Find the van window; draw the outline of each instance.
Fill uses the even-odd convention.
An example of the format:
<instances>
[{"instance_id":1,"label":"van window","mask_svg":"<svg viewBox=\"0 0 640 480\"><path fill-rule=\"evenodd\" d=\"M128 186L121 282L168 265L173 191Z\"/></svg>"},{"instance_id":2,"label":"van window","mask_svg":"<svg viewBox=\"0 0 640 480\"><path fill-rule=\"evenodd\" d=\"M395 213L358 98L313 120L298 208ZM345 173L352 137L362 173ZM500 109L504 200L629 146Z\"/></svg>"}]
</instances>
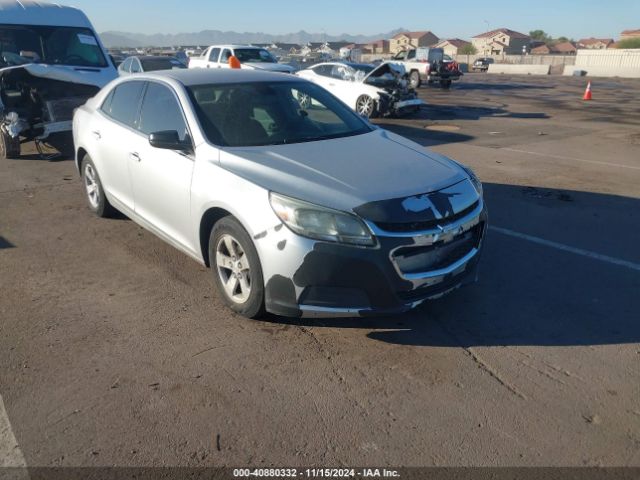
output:
<instances>
[{"instance_id":1,"label":"van window","mask_svg":"<svg viewBox=\"0 0 640 480\"><path fill-rule=\"evenodd\" d=\"M38 63L84 67L103 68L108 66L105 56L93 32L88 28L42 26L0 25L0 67L19 65L30 63Z\"/></svg>"},{"instance_id":2,"label":"van window","mask_svg":"<svg viewBox=\"0 0 640 480\"><path fill-rule=\"evenodd\" d=\"M141 81L129 81L116 86L101 108L107 115L120 122L132 128L136 128L136 124L138 109L142 92L145 83ZM109 101L109 97L112 99Z\"/></svg>"}]
</instances>

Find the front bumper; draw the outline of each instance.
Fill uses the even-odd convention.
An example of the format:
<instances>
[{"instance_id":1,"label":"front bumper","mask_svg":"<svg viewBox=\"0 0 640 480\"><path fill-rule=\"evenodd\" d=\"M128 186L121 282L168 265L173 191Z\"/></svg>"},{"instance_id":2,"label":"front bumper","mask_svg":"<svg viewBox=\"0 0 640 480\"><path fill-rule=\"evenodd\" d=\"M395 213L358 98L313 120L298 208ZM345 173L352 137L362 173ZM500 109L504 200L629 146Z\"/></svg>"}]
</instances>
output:
<instances>
[{"instance_id":1,"label":"front bumper","mask_svg":"<svg viewBox=\"0 0 640 480\"><path fill-rule=\"evenodd\" d=\"M443 228L408 233L386 232L374 224L368 223L377 238L377 246L368 248L316 241L297 236L284 227L256 242L262 259L265 278L265 300L267 310L274 314L290 317L333 318L396 314L408 311L428 300L440 297L462 286L476 281L478 264L487 227L487 210L481 199L472 211Z\"/></svg>"}]
</instances>

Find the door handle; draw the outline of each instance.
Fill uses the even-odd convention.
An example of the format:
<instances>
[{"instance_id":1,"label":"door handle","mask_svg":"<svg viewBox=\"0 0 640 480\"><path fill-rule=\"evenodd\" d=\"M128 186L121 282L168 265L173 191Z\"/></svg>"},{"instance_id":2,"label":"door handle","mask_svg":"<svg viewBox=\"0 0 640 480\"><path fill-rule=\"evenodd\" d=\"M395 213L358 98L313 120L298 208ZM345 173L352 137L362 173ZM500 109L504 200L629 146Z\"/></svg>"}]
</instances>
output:
<instances>
[{"instance_id":1,"label":"door handle","mask_svg":"<svg viewBox=\"0 0 640 480\"><path fill-rule=\"evenodd\" d=\"M101 139L101 135L100 131L93 131L92 133L94 136L96 140L100 140Z\"/></svg>"},{"instance_id":2,"label":"door handle","mask_svg":"<svg viewBox=\"0 0 640 480\"><path fill-rule=\"evenodd\" d=\"M138 161L136 162L141 162L141 158L139 154L136 152L131 152L129 155L131 160Z\"/></svg>"}]
</instances>

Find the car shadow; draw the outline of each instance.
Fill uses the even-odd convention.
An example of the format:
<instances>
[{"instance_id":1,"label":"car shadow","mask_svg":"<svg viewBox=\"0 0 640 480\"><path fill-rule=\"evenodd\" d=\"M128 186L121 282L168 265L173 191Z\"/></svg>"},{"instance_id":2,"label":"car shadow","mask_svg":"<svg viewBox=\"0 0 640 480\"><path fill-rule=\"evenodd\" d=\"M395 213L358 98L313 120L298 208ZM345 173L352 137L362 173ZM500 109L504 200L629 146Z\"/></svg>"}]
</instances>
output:
<instances>
[{"instance_id":1,"label":"car shadow","mask_svg":"<svg viewBox=\"0 0 640 480\"><path fill-rule=\"evenodd\" d=\"M422 128L401 124L383 123L378 121L377 126L396 134L407 138L425 147L430 147L438 145L447 144L467 142L472 140L476 137L458 133L454 131L448 131L430 130L426 128Z\"/></svg>"},{"instance_id":2,"label":"car shadow","mask_svg":"<svg viewBox=\"0 0 640 480\"><path fill-rule=\"evenodd\" d=\"M487 184L485 189L490 215L500 227L527 232L533 235L628 261L631 268L572 252L534 243L496 230L489 230L481 262L479 282L461 289L441 299L427 302L412 312L391 317L335 319L288 319L269 317L266 321L307 327L363 330L368 339L399 345L442 347L502 346L574 346L640 343L640 323L638 319L640 283L640 270L632 268L639 265L635 245L640 244L640 232L631 233L631 226L639 222L640 200L601 194L505 185ZM629 232L628 239L607 242L611 232ZM596 238L581 238L584 231ZM562 225L561 218L574 217ZM622 212L610 216L600 212Z\"/></svg>"}]
</instances>

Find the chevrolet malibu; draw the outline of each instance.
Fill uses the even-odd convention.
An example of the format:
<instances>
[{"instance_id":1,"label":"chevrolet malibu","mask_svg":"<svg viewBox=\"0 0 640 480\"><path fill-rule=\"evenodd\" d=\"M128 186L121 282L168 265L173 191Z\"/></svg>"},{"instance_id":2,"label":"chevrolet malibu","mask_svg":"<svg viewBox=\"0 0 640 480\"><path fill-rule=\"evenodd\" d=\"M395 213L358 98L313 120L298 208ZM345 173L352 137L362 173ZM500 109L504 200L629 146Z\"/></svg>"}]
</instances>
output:
<instances>
[{"instance_id":1,"label":"chevrolet malibu","mask_svg":"<svg viewBox=\"0 0 640 480\"><path fill-rule=\"evenodd\" d=\"M403 312L475 280L487 219L481 184L471 170L404 138L371 125L322 88L303 79L271 73L242 70L193 70L160 71L115 80L75 112L73 126L77 162L90 210L103 218L118 210L181 251L210 268L217 291L231 309L252 319L267 312L288 317L350 317Z\"/></svg>"}]
</instances>

